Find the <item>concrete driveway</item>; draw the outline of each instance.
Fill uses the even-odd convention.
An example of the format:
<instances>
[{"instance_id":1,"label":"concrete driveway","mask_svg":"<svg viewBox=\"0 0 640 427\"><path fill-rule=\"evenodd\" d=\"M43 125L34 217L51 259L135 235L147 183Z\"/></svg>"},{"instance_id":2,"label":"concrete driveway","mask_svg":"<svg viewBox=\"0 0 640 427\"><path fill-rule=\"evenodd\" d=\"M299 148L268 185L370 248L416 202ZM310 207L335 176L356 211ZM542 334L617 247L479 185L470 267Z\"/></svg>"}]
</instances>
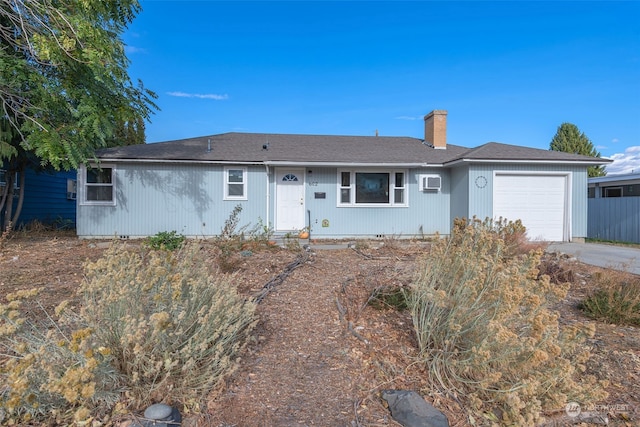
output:
<instances>
[{"instance_id":1,"label":"concrete driveway","mask_svg":"<svg viewBox=\"0 0 640 427\"><path fill-rule=\"evenodd\" d=\"M589 243L566 243L553 243L548 246L547 252L555 252L564 253L574 257L579 261L583 263L606 268L610 268L628 272L640 275L640 249L636 248L603 244Z\"/></svg>"}]
</instances>

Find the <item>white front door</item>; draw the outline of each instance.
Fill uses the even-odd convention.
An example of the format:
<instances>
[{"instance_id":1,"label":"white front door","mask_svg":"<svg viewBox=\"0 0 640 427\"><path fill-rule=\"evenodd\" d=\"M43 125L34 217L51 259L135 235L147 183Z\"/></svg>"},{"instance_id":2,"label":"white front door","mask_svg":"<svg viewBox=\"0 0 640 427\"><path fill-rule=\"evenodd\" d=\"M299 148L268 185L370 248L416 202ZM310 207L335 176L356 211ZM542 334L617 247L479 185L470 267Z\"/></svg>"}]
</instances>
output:
<instances>
[{"instance_id":1,"label":"white front door","mask_svg":"<svg viewBox=\"0 0 640 427\"><path fill-rule=\"evenodd\" d=\"M276 173L276 231L284 231L299 230L305 227L304 179L304 169L278 169Z\"/></svg>"}]
</instances>

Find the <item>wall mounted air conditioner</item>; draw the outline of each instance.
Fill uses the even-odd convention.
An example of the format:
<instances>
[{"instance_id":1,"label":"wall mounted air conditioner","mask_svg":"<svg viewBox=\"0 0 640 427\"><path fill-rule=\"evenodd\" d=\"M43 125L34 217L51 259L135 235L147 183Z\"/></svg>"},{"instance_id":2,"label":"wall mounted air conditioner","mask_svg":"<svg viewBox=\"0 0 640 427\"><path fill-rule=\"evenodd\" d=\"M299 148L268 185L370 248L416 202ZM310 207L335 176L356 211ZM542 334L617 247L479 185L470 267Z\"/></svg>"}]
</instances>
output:
<instances>
[{"instance_id":1,"label":"wall mounted air conditioner","mask_svg":"<svg viewBox=\"0 0 640 427\"><path fill-rule=\"evenodd\" d=\"M77 196L77 181L73 179L67 179L67 199L70 200L76 200Z\"/></svg>"},{"instance_id":2,"label":"wall mounted air conditioner","mask_svg":"<svg viewBox=\"0 0 640 427\"><path fill-rule=\"evenodd\" d=\"M441 187L441 175L420 175L420 191L440 191Z\"/></svg>"}]
</instances>

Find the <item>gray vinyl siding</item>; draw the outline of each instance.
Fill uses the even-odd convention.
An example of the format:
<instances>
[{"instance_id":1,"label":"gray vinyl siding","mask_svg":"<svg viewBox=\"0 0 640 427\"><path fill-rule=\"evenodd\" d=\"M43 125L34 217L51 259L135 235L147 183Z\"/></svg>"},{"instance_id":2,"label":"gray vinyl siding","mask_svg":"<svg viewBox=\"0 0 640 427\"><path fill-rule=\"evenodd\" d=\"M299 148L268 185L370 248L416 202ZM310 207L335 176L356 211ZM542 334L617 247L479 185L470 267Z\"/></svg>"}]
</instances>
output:
<instances>
[{"instance_id":1,"label":"gray vinyl siding","mask_svg":"<svg viewBox=\"0 0 640 427\"><path fill-rule=\"evenodd\" d=\"M192 237L209 237L219 235L236 204L243 206L238 226L252 227L260 223L274 227L276 207L276 168L259 165L241 166L247 168L247 201L224 200L224 166L208 164L162 163L115 163L116 206L91 206L78 203L77 232L80 237L111 238L115 236L138 237L151 236L163 231L174 231ZM406 196L409 206L398 207L384 206L338 206L337 167L305 167L305 225L310 219L312 238L388 237L417 237L449 233L454 218L475 216L481 219L493 217L493 174L495 170L572 172L572 237L585 237L587 233L587 168L572 166L517 165L495 164L469 165L465 164L452 169L424 168L407 170ZM437 192L420 191L418 179L419 174L437 174L441 176L442 188ZM486 177L486 186L478 187L475 180L480 176ZM323 194L325 198L317 198L315 194Z\"/></svg>"},{"instance_id":2,"label":"gray vinyl siding","mask_svg":"<svg viewBox=\"0 0 640 427\"><path fill-rule=\"evenodd\" d=\"M449 230L449 209L450 187L449 171L435 168L430 169L408 170L406 194L408 201L408 207L384 207L338 206L337 168L307 168L306 173L305 206L311 219L311 234L313 238L380 237L419 237L431 235L437 232L446 234ZM418 178L419 174L439 174L442 178L442 188L440 192L422 192L419 188ZM316 198L316 193L325 193L325 199Z\"/></svg>"},{"instance_id":3,"label":"gray vinyl siding","mask_svg":"<svg viewBox=\"0 0 640 427\"><path fill-rule=\"evenodd\" d=\"M469 173L467 165L451 169L451 217L450 228L453 224L453 220L456 218L469 218Z\"/></svg>"},{"instance_id":4,"label":"gray vinyl siding","mask_svg":"<svg viewBox=\"0 0 640 427\"><path fill-rule=\"evenodd\" d=\"M588 173L586 168L581 168L573 167L572 210L572 237L583 238L587 237L588 223L588 193L587 189L588 185Z\"/></svg>"},{"instance_id":5,"label":"gray vinyl siding","mask_svg":"<svg viewBox=\"0 0 640 427\"><path fill-rule=\"evenodd\" d=\"M587 172L586 167L563 165L556 166L552 165L518 165L496 164L484 164L480 165L470 165L468 179L469 191L469 215L482 219L493 217L493 177L494 171L567 172L571 172L572 191L571 220L572 238L584 238L587 234ZM476 181L482 175L487 181L485 188L480 188L476 185ZM508 219L515 220L513 217Z\"/></svg>"},{"instance_id":6,"label":"gray vinyl siding","mask_svg":"<svg viewBox=\"0 0 640 427\"><path fill-rule=\"evenodd\" d=\"M251 227L260 223L273 227L276 197L275 168L270 168L268 176L264 166L248 166L248 201L223 201L223 166L171 164L138 164L118 163L115 167L116 206L78 206L77 234L81 237L110 238L120 236L132 238L150 236L163 231L174 231L192 237L209 237L218 235L236 205L240 204L242 208L239 225ZM305 173L305 225L311 218L312 234L314 238L341 238L363 236L371 237L382 236L411 237L432 235L437 232L447 234L449 229L449 172L441 169L408 170L406 193L408 207L337 207L337 168L306 168ZM418 174L440 174L442 178L442 191L427 193L419 190ZM316 198L316 193L324 193L325 199Z\"/></svg>"},{"instance_id":7,"label":"gray vinyl siding","mask_svg":"<svg viewBox=\"0 0 640 427\"><path fill-rule=\"evenodd\" d=\"M115 236L134 237L150 236L165 231L173 231L192 237L205 237L218 235L236 205L240 204L242 208L239 225L255 225L259 219L266 219L266 175L262 166L248 166L247 190L248 196L246 201L224 200L223 176L224 167L220 165L148 164L116 163L115 168L115 180L116 202L115 206L90 206L78 203L77 234L81 237L97 237L110 238Z\"/></svg>"},{"instance_id":8,"label":"gray vinyl siding","mask_svg":"<svg viewBox=\"0 0 640 427\"><path fill-rule=\"evenodd\" d=\"M640 197L608 197L606 198L594 198L588 199L588 238L623 242L637 243L640 244Z\"/></svg>"}]
</instances>

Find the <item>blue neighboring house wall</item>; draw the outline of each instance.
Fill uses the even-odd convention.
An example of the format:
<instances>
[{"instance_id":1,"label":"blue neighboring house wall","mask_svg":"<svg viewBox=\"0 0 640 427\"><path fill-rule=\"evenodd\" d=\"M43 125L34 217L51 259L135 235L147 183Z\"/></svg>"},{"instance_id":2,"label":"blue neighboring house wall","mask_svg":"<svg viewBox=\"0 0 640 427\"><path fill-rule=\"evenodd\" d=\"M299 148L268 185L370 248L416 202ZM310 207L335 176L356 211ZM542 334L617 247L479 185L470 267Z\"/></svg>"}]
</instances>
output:
<instances>
[{"instance_id":1,"label":"blue neighboring house wall","mask_svg":"<svg viewBox=\"0 0 640 427\"><path fill-rule=\"evenodd\" d=\"M37 172L29 168L25 172L25 190L23 204L18 223L13 226L18 229L36 220L46 225L52 226L58 229L76 229L76 213L75 184L77 175L77 171L43 172ZM14 198L14 210L18 201L17 194Z\"/></svg>"}]
</instances>

